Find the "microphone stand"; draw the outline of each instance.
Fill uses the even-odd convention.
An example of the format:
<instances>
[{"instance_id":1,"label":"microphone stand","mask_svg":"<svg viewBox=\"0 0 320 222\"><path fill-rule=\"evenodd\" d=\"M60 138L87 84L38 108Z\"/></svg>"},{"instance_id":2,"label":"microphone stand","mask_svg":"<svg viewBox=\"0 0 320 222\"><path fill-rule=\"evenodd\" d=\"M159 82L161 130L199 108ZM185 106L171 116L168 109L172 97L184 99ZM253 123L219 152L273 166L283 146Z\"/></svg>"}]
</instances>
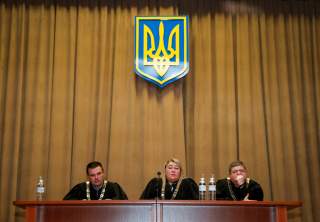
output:
<instances>
[{"instance_id":1,"label":"microphone stand","mask_svg":"<svg viewBox=\"0 0 320 222\"><path fill-rule=\"evenodd\" d=\"M156 191L156 202L159 198L159 193L160 195L159 190L159 189L161 178L161 172L159 171L157 172L157 176Z\"/></svg>"},{"instance_id":2,"label":"microphone stand","mask_svg":"<svg viewBox=\"0 0 320 222\"><path fill-rule=\"evenodd\" d=\"M161 183L161 173L159 170L157 173L156 193L156 200L155 198L156 204L156 218L158 218L158 208L159 192L159 187ZM160 194L160 199L161 197L161 192ZM163 180L162 183L164 182Z\"/></svg>"}]
</instances>

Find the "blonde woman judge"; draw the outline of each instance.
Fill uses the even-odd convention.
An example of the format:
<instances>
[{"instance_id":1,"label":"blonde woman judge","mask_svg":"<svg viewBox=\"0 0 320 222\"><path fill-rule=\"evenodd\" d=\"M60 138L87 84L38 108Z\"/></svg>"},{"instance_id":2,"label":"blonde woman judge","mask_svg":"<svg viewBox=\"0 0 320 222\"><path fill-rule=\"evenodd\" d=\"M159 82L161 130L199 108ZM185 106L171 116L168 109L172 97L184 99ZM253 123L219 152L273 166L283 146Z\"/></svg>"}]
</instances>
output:
<instances>
[{"instance_id":1,"label":"blonde woman judge","mask_svg":"<svg viewBox=\"0 0 320 222\"><path fill-rule=\"evenodd\" d=\"M165 164L165 176L161 178L154 178L149 181L141 195L140 199L157 199L157 198L165 200L198 200L198 186L193 179L189 178L181 178L182 171L181 162L175 158L170 158Z\"/></svg>"}]
</instances>

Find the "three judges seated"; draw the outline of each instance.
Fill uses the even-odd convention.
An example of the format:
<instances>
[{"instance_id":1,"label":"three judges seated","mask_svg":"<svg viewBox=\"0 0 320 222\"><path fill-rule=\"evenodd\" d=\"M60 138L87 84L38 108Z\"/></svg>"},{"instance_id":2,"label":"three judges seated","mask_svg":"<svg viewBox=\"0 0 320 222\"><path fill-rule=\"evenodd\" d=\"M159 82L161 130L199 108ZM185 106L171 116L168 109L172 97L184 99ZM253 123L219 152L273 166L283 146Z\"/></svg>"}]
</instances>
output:
<instances>
[{"instance_id":1,"label":"three judges seated","mask_svg":"<svg viewBox=\"0 0 320 222\"><path fill-rule=\"evenodd\" d=\"M151 199L174 200L195 200L199 199L199 191L198 186L192 178L183 178L181 162L177 158L172 158L165 162L164 171L164 176L151 179L140 196L140 199ZM103 200L107 199L120 200L124 200L128 199L126 193L118 183L109 181L106 180L103 167L101 163L97 161L93 161L88 164L86 170L88 180L78 184L71 189L64 198L64 200ZM229 167L229 177L217 181L217 190L216 194L217 200L263 200L263 191L260 185L255 181L249 178L246 167L242 161L233 161Z\"/></svg>"}]
</instances>

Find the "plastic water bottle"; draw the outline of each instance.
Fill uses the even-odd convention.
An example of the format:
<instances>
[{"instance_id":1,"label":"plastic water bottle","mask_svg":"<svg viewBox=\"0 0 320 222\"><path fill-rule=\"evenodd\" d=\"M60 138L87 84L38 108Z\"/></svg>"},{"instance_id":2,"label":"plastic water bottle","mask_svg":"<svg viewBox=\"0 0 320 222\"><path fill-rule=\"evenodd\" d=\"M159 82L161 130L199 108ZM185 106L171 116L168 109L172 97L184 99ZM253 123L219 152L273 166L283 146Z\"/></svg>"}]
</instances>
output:
<instances>
[{"instance_id":1,"label":"plastic water bottle","mask_svg":"<svg viewBox=\"0 0 320 222\"><path fill-rule=\"evenodd\" d=\"M209 191L209 200L215 200L216 198L216 183L214 175L213 174L209 180L208 193Z\"/></svg>"},{"instance_id":2,"label":"plastic water bottle","mask_svg":"<svg viewBox=\"0 0 320 222\"><path fill-rule=\"evenodd\" d=\"M205 178L203 177L200 178L199 187L199 200L205 200L206 198L206 187Z\"/></svg>"},{"instance_id":3,"label":"plastic water bottle","mask_svg":"<svg viewBox=\"0 0 320 222\"><path fill-rule=\"evenodd\" d=\"M45 199L45 189L44 180L42 176L39 176L37 181L36 188L36 198L39 202L40 201Z\"/></svg>"}]
</instances>

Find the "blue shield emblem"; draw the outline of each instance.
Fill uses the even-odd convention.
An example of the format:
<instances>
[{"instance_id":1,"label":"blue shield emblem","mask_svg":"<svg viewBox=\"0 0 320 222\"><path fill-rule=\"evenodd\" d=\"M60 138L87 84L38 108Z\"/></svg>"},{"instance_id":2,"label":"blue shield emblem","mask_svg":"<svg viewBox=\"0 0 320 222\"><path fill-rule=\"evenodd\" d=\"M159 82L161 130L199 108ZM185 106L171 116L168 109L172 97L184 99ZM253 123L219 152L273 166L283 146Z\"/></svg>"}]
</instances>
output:
<instances>
[{"instance_id":1,"label":"blue shield emblem","mask_svg":"<svg viewBox=\"0 0 320 222\"><path fill-rule=\"evenodd\" d=\"M188 16L175 16L173 17L135 17L135 70L136 74L160 87L163 87L176 80L179 79L187 74L189 70L189 52L188 43L189 39L188 32Z\"/></svg>"}]
</instances>

